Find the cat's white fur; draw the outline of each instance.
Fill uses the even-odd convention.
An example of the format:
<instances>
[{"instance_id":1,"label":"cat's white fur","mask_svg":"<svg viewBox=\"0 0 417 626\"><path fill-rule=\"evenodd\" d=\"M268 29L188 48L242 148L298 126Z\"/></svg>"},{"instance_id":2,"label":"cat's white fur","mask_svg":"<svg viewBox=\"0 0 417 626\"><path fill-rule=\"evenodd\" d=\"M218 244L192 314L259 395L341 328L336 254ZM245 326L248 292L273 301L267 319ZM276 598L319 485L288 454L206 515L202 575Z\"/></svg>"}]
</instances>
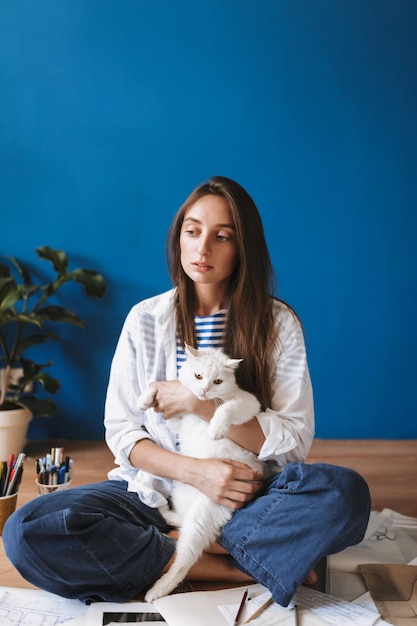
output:
<instances>
[{"instance_id":1,"label":"cat's white fur","mask_svg":"<svg viewBox=\"0 0 417 626\"><path fill-rule=\"evenodd\" d=\"M230 359L222 350L209 348L199 351L185 345L187 358L179 372L179 380L201 399L213 399L220 401L210 422L192 414L187 414L169 419L167 423L179 437L180 453L199 458L229 458L243 462L260 471L265 475L265 464L259 461L256 455L234 443L226 437L231 424L242 424L253 418L260 411L260 404L255 396L239 388L235 379L235 371L242 359ZM146 594L145 600L150 602L171 592L185 577L190 568L198 559L206 548L217 539L222 527L232 516L232 510L213 501L194 487L174 480L172 496L173 511L167 506L161 507L160 511L169 524L180 527L174 562L169 569L153 586ZM155 388L148 388L139 399L139 406L143 410L153 405L155 397Z\"/></svg>"}]
</instances>

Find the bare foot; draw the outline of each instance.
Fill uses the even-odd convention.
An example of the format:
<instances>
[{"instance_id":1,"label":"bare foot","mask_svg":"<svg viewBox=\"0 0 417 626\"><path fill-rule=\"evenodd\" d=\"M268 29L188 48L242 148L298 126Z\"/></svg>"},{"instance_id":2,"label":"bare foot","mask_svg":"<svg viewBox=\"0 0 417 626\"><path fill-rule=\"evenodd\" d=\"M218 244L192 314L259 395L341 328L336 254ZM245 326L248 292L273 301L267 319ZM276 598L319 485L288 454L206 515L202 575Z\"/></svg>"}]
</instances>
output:
<instances>
[{"instance_id":1,"label":"bare foot","mask_svg":"<svg viewBox=\"0 0 417 626\"><path fill-rule=\"evenodd\" d=\"M314 586L318 581L318 576L315 570L311 570L309 574L303 583L304 586Z\"/></svg>"}]
</instances>

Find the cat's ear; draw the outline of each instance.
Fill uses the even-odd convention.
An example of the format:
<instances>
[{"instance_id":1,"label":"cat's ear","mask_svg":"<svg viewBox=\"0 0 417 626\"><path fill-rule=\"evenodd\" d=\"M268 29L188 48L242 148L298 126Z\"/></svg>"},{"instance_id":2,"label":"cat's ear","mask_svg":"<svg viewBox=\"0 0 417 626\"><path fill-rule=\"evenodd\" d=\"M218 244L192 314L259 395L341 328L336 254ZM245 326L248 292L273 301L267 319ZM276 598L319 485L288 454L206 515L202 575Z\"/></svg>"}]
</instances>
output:
<instances>
[{"instance_id":1,"label":"cat's ear","mask_svg":"<svg viewBox=\"0 0 417 626\"><path fill-rule=\"evenodd\" d=\"M185 352L187 356L190 356L197 357L199 353L198 354L198 350L189 345L185 343L184 346Z\"/></svg>"},{"instance_id":2,"label":"cat's ear","mask_svg":"<svg viewBox=\"0 0 417 626\"><path fill-rule=\"evenodd\" d=\"M226 365L232 369L232 370L236 370L238 366L242 361L244 359L234 359L228 358L227 361Z\"/></svg>"}]
</instances>

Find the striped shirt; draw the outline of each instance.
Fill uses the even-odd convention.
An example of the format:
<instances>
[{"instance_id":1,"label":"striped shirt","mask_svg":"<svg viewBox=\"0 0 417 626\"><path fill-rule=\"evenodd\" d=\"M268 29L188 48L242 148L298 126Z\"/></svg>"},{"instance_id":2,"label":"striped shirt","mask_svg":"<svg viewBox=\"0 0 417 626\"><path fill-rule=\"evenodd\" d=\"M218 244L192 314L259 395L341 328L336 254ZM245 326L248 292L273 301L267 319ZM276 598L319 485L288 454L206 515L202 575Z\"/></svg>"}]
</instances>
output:
<instances>
[{"instance_id":1,"label":"striped shirt","mask_svg":"<svg viewBox=\"0 0 417 626\"><path fill-rule=\"evenodd\" d=\"M201 317L196 315L194 316L196 331L197 349L212 348L223 348L223 337L226 321L226 311L225 309L213 315ZM184 351L177 335L177 369L179 370L186 359Z\"/></svg>"}]
</instances>

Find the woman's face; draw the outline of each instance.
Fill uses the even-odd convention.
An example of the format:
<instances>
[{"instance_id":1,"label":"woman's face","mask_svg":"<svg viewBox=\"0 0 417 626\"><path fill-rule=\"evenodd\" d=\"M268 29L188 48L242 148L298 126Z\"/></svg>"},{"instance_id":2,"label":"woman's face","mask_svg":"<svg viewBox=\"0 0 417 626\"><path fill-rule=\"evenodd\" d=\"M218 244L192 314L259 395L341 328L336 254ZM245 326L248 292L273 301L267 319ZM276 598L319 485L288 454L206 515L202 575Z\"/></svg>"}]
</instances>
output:
<instances>
[{"instance_id":1,"label":"woman's face","mask_svg":"<svg viewBox=\"0 0 417 626\"><path fill-rule=\"evenodd\" d=\"M213 195L206 195L196 201L185 213L180 236L181 262L183 270L196 285L216 285L226 287L236 265L238 255L235 229L230 208L223 198Z\"/></svg>"}]
</instances>

